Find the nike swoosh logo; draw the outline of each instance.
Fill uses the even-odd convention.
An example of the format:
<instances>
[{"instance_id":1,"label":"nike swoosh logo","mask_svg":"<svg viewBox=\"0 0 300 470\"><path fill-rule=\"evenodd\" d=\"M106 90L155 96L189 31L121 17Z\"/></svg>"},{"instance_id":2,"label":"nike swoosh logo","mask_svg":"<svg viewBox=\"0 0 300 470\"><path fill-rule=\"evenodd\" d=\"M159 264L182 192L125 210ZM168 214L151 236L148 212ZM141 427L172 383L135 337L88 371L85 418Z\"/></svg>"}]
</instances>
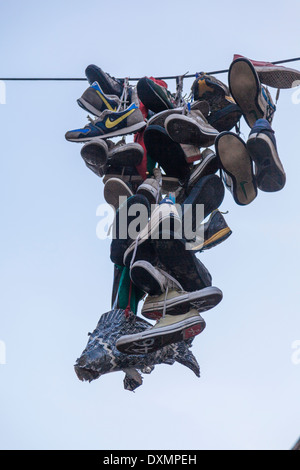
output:
<instances>
[{"instance_id":1,"label":"nike swoosh logo","mask_svg":"<svg viewBox=\"0 0 300 470\"><path fill-rule=\"evenodd\" d=\"M117 107L113 108L102 94L97 90L96 91L96 92L100 97L102 101L103 101L107 108L108 109L112 111L116 111Z\"/></svg>"},{"instance_id":2,"label":"nike swoosh logo","mask_svg":"<svg viewBox=\"0 0 300 470\"><path fill-rule=\"evenodd\" d=\"M126 113L120 117L114 120L111 120L108 116L105 122L105 126L109 129L110 129L116 126L124 120L134 112L136 108L133 108Z\"/></svg>"},{"instance_id":3,"label":"nike swoosh logo","mask_svg":"<svg viewBox=\"0 0 300 470\"><path fill-rule=\"evenodd\" d=\"M247 194L244 186L248 183L247 181L243 181L239 183L241 184L240 185L242 190L244 194L246 199L247 199Z\"/></svg>"}]
</instances>

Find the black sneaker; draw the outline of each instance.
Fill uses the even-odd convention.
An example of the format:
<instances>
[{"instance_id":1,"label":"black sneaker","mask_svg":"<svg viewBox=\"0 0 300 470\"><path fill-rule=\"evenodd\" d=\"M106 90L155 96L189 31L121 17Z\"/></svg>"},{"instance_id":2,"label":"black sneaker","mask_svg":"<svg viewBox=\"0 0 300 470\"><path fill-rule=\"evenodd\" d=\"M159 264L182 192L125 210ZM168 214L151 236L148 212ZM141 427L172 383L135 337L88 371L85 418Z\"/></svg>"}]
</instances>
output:
<instances>
[{"instance_id":1,"label":"black sneaker","mask_svg":"<svg viewBox=\"0 0 300 470\"><path fill-rule=\"evenodd\" d=\"M192 245L190 249L196 252L198 251L201 252L212 248L218 245L224 241L233 233L227 224L225 218L219 210L214 210L210 216L208 221L203 224L203 233L201 237L196 236L196 239Z\"/></svg>"},{"instance_id":2,"label":"black sneaker","mask_svg":"<svg viewBox=\"0 0 300 470\"><path fill-rule=\"evenodd\" d=\"M86 68L85 73L89 83L91 86L95 81L99 84L104 93L110 95L115 95L121 97L123 90L124 80L117 79L104 72L101 68L93 64L91 64Z\"/></svg>"},{"instance_id":3,"label":"black sneaker","mask_svg":"<svg viewBox=\"0 0 300 470\"><path fill-rule=\"evenodd\" d=\"M274 132L267 120L263 119L259 119L254 125L249 135L247 143L247 148L255 164L255 175L258 188L263 191L268 192L273 192L280 191L285 186L286 180L286 175L278 154Z\"/></svg>"},{"instance_id":4,"label":"black sneaker","mask_svg":"<svg viewBox=\"0 0 300 470\"><path fill-rule=\"evenodd\" d=\"M178 178L181 180L185 180L190 174L190 166L186 160L185 153L180 144L177 143L172 140L165 129L159 126L153 125L146 128L144 132L144 142L147 152L151 159L158 163L166 174L168 176Z\"/></svg>"},{"instance_id":5,"label":"black sneaker","mask_svg":"<svg viewBox=\"0 0 300 470\"><path fill-rule=\"evenodd\" d=\"M225 191L223 183L220 177L214 174L215 175L209 175L202 178L198 181L182 205L182 215L184 236L188 240L193 239L196 235L197 228L205 218L220 206L224 198ZM198 207L200 211L197 210Z\"/></svg>"},{"instance_id":6,"label":"black sneaker","mask_svg":"<svg viewBox=\"0 0 300 470\"><path fill-rule=\"evenodd\" d=\"M164 87L156 83L148 77L142 77L137 83L137 93L140 100L144 105L148 109L156 113L169 109L173 109L175 106L175 102L174 98L170 92Z\"/></svg>"},{"instance_id":7,"label":"black sneaker","mask_svg":"<svg viewBox=\"0 0 300 470\"><path fill-rule=\"evenodd\" d=\"M242 114L241 110L239 106L233 102L229 102L224 107L213 112L209 115L207 119L209 124L220 132L229 131L239 124Z\"/></svg>"},{"instance_id":8,"label":"black sneaker","mask_svg":"<svg viewBox=\"0 0 300 470\"><path fill-rule=\"evenodd\" d=\"M122 267L124 254L128 247L134 240L138 234L147 224L150 216L151 208L147 198L142 195L133 195L126 200L117 210L112 230L113 230L112 239L110 250L110 258L113 263ZM138 226L131 227L131 223L138 217ZM136 215L138 211L139 215Z\"/></svg>"}]
</instances>

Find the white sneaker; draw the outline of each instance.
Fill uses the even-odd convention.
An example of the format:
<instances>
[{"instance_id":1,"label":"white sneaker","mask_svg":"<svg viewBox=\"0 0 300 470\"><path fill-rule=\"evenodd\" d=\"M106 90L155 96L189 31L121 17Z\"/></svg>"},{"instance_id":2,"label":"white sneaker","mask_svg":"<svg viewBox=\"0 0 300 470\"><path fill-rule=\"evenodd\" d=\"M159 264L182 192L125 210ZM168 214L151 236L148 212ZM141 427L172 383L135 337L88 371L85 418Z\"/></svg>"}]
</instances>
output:
<instances>
[{"instance_id":1,"label":"white sneaker","mask_svg":"<svg viewBox=\"0 0 300 470\"><path fill-rule=\"evenodd\" d=\"M173 289L160 295L156 296L152 296L148 295L145 301L141 312L144 317L151 319L157 319L162 317L165 313L169 315L179 315L183 314L188 310L196 307L198 312L206 311L211 309L221 302L223 295L221 290L216 287L207 287L197 291L192 292L178 291L178 286L176 291L173 287Z\"/></svg>"}]
</instances>

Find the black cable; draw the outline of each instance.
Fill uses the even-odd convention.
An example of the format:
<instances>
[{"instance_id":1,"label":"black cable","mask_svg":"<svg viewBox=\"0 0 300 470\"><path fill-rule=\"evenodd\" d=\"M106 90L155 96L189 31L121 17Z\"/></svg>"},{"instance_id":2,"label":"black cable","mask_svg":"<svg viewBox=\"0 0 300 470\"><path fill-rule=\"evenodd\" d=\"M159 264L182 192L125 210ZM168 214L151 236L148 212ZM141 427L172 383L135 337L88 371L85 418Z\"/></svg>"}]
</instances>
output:
<instances>
[{"instance_id":1,"label":"black cable","mask_svg":"<svg viewBox=\"0 0 300 470\"><path fill-rule=\"evenodd\" d=\"M5 81L86 81L88 78L73 78L68 78L0 78L0 80ZM296 58L288 59L271 62L270 63L275 65L292 62L300 60L300 57ZM219 70L206 73L209 75L215 75L229 72L229 69L223 69L225 70ZM181 76L179 75L175 76L155 77L156 79L163 80L167 80L176 79ZM196 76L196 74L185 74L181 77L186 78L191 78ZM129 76L128 81L137 81L141 78L130 78ZM116 80L122 80L121 78Z\"/></svg>"}]
</instances>

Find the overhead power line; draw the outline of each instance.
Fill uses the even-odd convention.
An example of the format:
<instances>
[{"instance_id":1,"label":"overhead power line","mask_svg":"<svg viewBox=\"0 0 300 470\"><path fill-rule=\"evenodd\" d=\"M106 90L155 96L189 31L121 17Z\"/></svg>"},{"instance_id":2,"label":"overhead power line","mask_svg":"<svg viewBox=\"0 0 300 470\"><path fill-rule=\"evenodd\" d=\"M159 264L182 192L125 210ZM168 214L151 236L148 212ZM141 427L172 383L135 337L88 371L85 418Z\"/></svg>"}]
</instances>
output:
<instances>
[{"instance_id":1,"label":"overhead power line","mask_svg":"<svg viewBox=\"0 0 300 470\"><path fill-rule=\"evenodd\" d=\"M50 77L43 78L39 77L30 78L10 77L8 78L0 78L0 80L5 81L85 81L88 79L86 78L62 77L58 77L54 78ZM177 79L182 76L184 78L191 78L196 76L196 72L195 74L188 74L173 76L155 77L156 79L165 80ZM298 61L300 60L300 57L296 57L298 58L287 59L271 62L269 63L276 65ZM215 75L229 72L229 69L225 69L223 70L219 70L208 72L206 72L210 75ZM128 81L137 81L141 78L136 78L128 77Z\"/></svg>"}]
</instances>

